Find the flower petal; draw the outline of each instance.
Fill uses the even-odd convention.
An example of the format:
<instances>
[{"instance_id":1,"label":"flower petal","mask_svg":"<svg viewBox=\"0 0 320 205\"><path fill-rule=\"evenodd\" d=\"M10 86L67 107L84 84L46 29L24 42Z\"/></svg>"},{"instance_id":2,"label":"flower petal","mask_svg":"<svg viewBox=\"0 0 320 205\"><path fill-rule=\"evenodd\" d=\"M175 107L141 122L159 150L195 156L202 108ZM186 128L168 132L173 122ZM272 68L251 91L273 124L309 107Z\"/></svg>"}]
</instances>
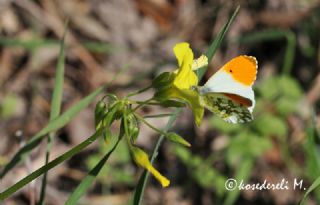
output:
<instances>
[{"instance_id":1,"label":"flower petal","mask_svg":"<svg viewBox=\"0 0 320 205\"><path fill-rule=\"evenodd\" d=\"M200 56L200 57L194 60L193 61L192 66L192 70L194 70L194 71L204 66L208 65L208 60L207 56L203 55Z\"/></svg>"},{"instance_id":2,"label":"flower petal","mask_svg":"<svg viewBox=\"0 0 320 205\"><path fill-rule=\"evenodd\" d=\"M173 87L170 88L170 92L167 92L170 97L181 99L187 102L191 109L193 113L195 118L195 122L197 126L200 126L200 124L202 120L204 112L204 107L200 104L200 100L199 95L196 91L188 89L180 89L173 86Z\"/></svg>"},{"instance_id":3,"label":"flower petal","mask_svg":"<svg viewBox=\"0 0 320 205\"><path fill-rule=\"evenodd\" d=\"M173 49L175 55L178 61L178 64L180 68L183 62L184 61L188 60L188 61L184 63L191 64L193 60L193 53L189 46L189 44L185 42L181 42L183 43L176 44L174 48Z\"/></svg>"},{"instance_id":4,"label":"flower petal","mask_svg":"<svg viewBox=\"0 0 320 205\"><path fill-rule=\"evenodd\" d=\"M173 50L175 54L178 61L179 67L177 74L176 72L176 77L174 81L174 85L178 88L181 89L190 89L192 85L193 86L197 85L198 83L198 79L196 75L192 70L193 54L192 50L190 48L188 43L183 42L176 45Z\"/></svg>"}]
</instances>

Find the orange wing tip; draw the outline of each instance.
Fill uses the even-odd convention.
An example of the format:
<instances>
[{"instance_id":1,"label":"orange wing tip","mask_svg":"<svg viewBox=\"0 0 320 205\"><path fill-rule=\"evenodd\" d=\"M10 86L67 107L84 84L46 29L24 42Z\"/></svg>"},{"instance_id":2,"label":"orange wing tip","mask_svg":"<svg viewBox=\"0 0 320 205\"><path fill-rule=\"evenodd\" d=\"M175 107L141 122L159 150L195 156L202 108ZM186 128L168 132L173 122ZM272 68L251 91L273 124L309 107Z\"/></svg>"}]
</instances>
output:
<instances>
[{"instance_id":1,"label":"orange wing tip","mask_svg":"<svg viewBox=\"0 0 320 205\"><path fill-rule=\"evenodd\" d=\"M242 56L249 60L250 61L254 64L256 69L255 68L256 71L254 76L256 77L254 79L250 86L252 86L254 83L255 82L258 70L258 62L256 58L257 57L245 55L240 55Z\"/></svg>"},{"instance_id":2,"label":"orange wing tip","mask_svg":"<svg viewBox=\"0 0 320 205\"><path fill-rule=\"evenodd\" d=\"M253 63L257 65L258 63L257 59L255 58L257 57L245 55L239 55L245 57L246 58L252 62Z\"/></svg>"},{"instance_id":3,"label":"orange wing tip","mask_svg":"<svg viewBox=\"0 0 320 205\"><path fill-rule=\"evenodd\" d=\"M242 84L246 86L252 86L255 80L256 80L257 68L258 64L256 58L252 56L242 55L239 56L234 58L227 63L223 68L226 72L232 75L233 79Z\"/></svg>"}]
</instances>

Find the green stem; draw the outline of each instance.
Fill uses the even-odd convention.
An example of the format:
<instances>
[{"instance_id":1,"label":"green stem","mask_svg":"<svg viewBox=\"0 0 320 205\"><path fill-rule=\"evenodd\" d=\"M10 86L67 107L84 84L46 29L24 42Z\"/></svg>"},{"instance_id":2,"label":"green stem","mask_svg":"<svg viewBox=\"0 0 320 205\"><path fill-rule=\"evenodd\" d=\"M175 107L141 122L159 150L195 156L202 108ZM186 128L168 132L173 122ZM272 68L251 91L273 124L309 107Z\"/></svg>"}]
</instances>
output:
<instances>
[{"instance_id":1,"label":"green stem","mask_svg":"<svg viewBox=\"0 0 320 205\"><path fill-rule=\"evenodd\" d=\"M143 194L148 180L149 172L145 170L139 180L137 188L136 188L133 200L133 204L136 205L140 204L142 200L142 197L141 197ZM152 165L158 155L158 151L165 137L165 135L161 135L158 139L158 140L153 151L150 161L150 162ZM181 108L177 108L176 110L170 118L164 130L167 131L171 128L174 122L181 111Z\"/></svg>"},{"instance_id":2,"label":"green stem","mask_svg":"<svg viewBox=\"0 0 320 205\"><path fill-rule=\"evenodd\" d=\"M93 169L91 169L87 175L81 182L73 192L65 203L65 205L73 205L78 204L79 199L81 198L88 189L93 183L96 179L99 174L105 165L110 156L114 151L118 145L122 138L122 136L119 136L116 143L115 144L110 151L107 152L101 160L97 163Z\"/></svg>"},{"instance_id":3,"label":"green stem","mask_svg":"<svg viewBox=\"0 0 320 205\"><path fill-rule=\"evenodd\" d=\"M208 58L208 62L211 62L212 58L214 55L216 51L221 44L227 31L234 20L239 11L240 7L239 5L235 10L232 15L220 31L218 35L215 39L211 44L206 54ZM139 181L134 194L133 203L135 205L140 205L145 188L148 178L149 174L145 171L141 177ZM150 161L151 163L152 164L158 154L158 150L165 136L162 135L158 140L156 145L153 151L152 156ZM166 126L165 131L166 131L171 128L178 115L178 114L181 110L181 108L177 108L175 113L171 116ZM199 72L197 72L197 75L200 82L205 73L207 69L207 66L203 66L205 67L199 69Z\"/></svg>"},{"instance_id":4,"label":"green stem","mask_svg":"<svg viewBox=\"0 0 320 205\"><path fill-rule=\"evenodd\" d=\"M50 132L48 137L47 140L47 147L45 159L45 164L46 166L49 162L50 154L52 146L53 140L55 134L52 132ZM45 172L42 179L42 185L40 195L39 204L43 205L44 203L45 195L46 191L47 179L48 172Z\"/></svg>"},{"instance_id":5,"label":"green stem","mask_svg":"<svg viewBox=\"0 0 320 205\"><path fill-rule=\"evenodd\" d=\"M149 103L154 99L152 98L149 99L143 102L140 103L142 104L140 104L133 109L133 113L134 112L142 107L146 105L155 105L157 104Z\"/></svg>"},{"instance_id":6,"label":"green stem","mask_svg":"<svg viewBox=\"0 0 320 205\"><path fill-rule=\"evenodd\" d=\"M91 136L87 139L68 151L50 162L48 164L41 167L22 179L12 186L0 193L0 201L4 200L29 183L44 173L63 162L70 158L74 155L81 151L88 146L94 142L97 138L101 136L104 128L101 128Z\"/></svg>"},{"instance_id":7,"label":"green stem","mask_svg":"<svg viewBox=\"0 0 320 205\"><path fill-rule=\"evenodd\" d=\"M135 116L145 124L149 127L162 135L167 135L167 133L162 131L162 130L159 129L154 126L148 122L142 117L139 115L135 113L134 114Z\"/></svg>"},{"instance_id":8,"label":"green stem","mask_svg":"<svg viewBox=\"0 0 320 205\"><path fill-rule=\"evenodd\" d=\"M144 119L151 118L156 118L169 117L173 115L172 113L162 113L164 114L152 115L148 115L143 117Z\"/></svg>"},{"instance_id":9,"label":"green stem","mask_svg":"<svg viewBox=\"0 0 320 205\"><path fill-rule=\"evenodd\" d=\"M65 40L68 28L68 20L66 20L65 24L64 33L62 38L60 42L60 50L57 65L56 72L54 89L53 91L51 104L50 121L54 120L55 118L59 117L62 103L63 89L64 76L65 64ZM45 159L45 164L46 166L49 162L50 154L55 133L51 132L47 137L47 147ZM43 205L45 200L45 195L47 183L47 176L48 172L45 172L42 181L40 196L39 203L41 205Z\"/></svg>"},{"instance_id":10,"label":"green stem","mask_svg":"<svg viewBox=\"0 0 320 205\"><path fill-rule=\"evenodd\" d=\"M130 100L131 103L135 104L139 104L139 105L143 104L143 105L147 103L145 102L147 101L138 101ZM150 105L161 105L161 103L157 102L150 102L150 101L154 99L152 98L147 100L149 102L147 104Z\"/></svg>"},{"instance_id":11,"label":"green stem","mask_svg":"<svg viewBox=\"0 0 320 205\"><path fill-rule=\"evenodd\" d=\"M294 60L295 53L296 39L295 35L292 31L288 30L290 31L285 32L285 36L287 40L287 47L285 53L283 65L282 72L283 75L290 75L290 74Z\"/></svg>"},{"instance_id":12,"label":"green stem","mask_svg":"<svg viewBox=\"0 0 320 205\"><path fill-rule=\"evenodd\" d=\"M152 85L150 85L146 87L134 92L128 94L127 97L127 98L132 96L137 95L144 92L152 87Z\"/></svg>"}]
</instances>

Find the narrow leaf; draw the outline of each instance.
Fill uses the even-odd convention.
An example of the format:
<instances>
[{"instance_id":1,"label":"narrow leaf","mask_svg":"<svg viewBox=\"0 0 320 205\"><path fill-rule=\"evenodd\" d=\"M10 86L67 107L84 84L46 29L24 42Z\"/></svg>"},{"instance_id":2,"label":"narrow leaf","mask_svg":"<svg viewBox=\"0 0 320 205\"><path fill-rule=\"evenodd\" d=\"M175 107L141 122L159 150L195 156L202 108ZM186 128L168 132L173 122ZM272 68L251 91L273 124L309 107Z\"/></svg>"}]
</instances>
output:
<instances>
[{"instance_id":1,"label":"narrow leaf","mask_svg":"<svg viewBox=\"0 0 320 205\"><path fill-rule=\"evenodd\" d=\"M105 86L102 86L73 106L61 115L48 123L44 128L35 135L16 153L11 161L5 166L0 175L0 178L3 178L7 173L9 171L19 163L25 160L27 154L39 144L46 134L59 129L66 125L69 121L83 109L89 105L96 97L98 95L105 89Z\"/></svg>"},{"instance_id":2,"label":"narrow leaf","mask_svg":"<svg viewBox=\"0 0 320 205\"><path fill-rule=\"evenodd\" d=\"M235 10L232 15L229 19L227 23L222 28L217 36L211 44L206 53L207 59L208 57L208 62L210 63L215 53L220 46L225 36L225 35L238 13L240 8L240 6L238 6ZM209 64L199 69L198 68L197 73L198 79L202 79L203 75L204 75L207 69Z\"/></svg>"},{"instance_id":3,"label":"narrow leaf","mask_svg":"<svg viewBox=\"0 0 320 205\"><path fill-rule=\"evenodd\" d=\"M89 138L70 150L52 161L33 172L12 186L1 193L0 194L0 201L2 201L13 194L14 193L44 173L49 170L56 166L72 157L74 155L81 151L96 140L99 136L101 136L103 129L99 129L98 131L91 136Z\"/></svg>"},{"instance_id":4,"label":"narrow leaf","mask_svg":"<svg viewBox=\"0 0 320 205\"><path fill-rule=\"evenodd\" d=\"M16 47L25 49L29 51L33 51L39 48L44 47L56 47L59 45L59 41L52 39L42 39L36 38L32 39L24 40L13 38L6 38L0 37L0 45L6 47ZM81 45L88 50L92 52L99 53L113 53L121 51L122 49L111 45L106 43L97 42L93 41L89 41L87 42L81 42Z\"/></svg>"},{"instance_id":5,"label":"narrow leaf","mask_svg":"<svg viewBox=\"0 0 320 205\"><path fill-rule=\"evenodd\" d=\"M90 187L100 172L106 162L117 146L120 141L121 138L119 137L116 143L109 152L106 153L106 154L99 162L88 174L77 187L65 203L65 205L72 205L77 204L78 201L81 197Z\"/></svg>"},{"instance_id":6,"label":"narrow leaf","mask_svg":"<svg viewBox=\"0 0 320 205\"><path fill-rule=\"evenodd\" d=\"M62 40L61 39L60 49L57 66L56 71L54 88L52 97L51 106L50 121L59 116L61 108L63 92L64 71L65 67L65 48L64 43L66 32L65 30L65 33Z\"/></svg>"},{"instance_id":7,"label":"narrow leaf","mask_svg":"<svg viewBox=\"0 0 320 205\"><path fill-rule=\"evenodd\" d=\"M252 158L248 157L249 158L245 158L240 164L236 171L235 177L237 182L240 182L242 179L245 183L249 178L249 172L250 174L253 167L253 162ZM223 205L233 205L239 196L241 190L236 188L237 189L228 192L224 202Z\"/></svg>"},{"instance_id":8,"label":"narrow leaf","mask_svg":"<svg viewBox=\"0 0 320 205\"><path fill-rule=\"evenodd\" d=\"M143 197L145 187L149 176L149 172L145 170L141 176L140 178L137 186L134 193L133 202L134 205L140 204L142 201L142 195ZM164 129L164 132L166 132L170 129L172 128L174 122L177 118L181 111L181 108L177 108L176 110L171 117L170 117L166 126ZM152 154L150 162L152 165L158 154L158 150L159 150L161 144L165 137L164 135L161 135L158 140Z\"/></svg>"},{"instance_id":9,"label":"narrow leaf","mask_svg":"<svg viewBox=\"0 0 320 205\"><path fill-rule=\"evenodd\" d=\"M314 190L320 186L320 175L312 184L308 189L304 195L300 203L298 204L300 205L304 205L305 203L305 201L308 195Z\"/></svg>"},{"instance_id":10,"label":"narrow leaf","mask_svg":"<svg viewBox=\"0 0 320 205\"><path fill-rule=\"evenodd\" d=\"M210 46L206 55L208 58L209 63L212 59L216 51L221 44L228 29L238 13L240 7L238 6L228 21L221 30L218 35ZM144 171L144 172L140 178L134 194L133 201L133 205L140 205L142 201L142 199L149 174L148 172ZM158 154L158 150L165 136L160 136L153 151L151 159L151 164L154 161ZM168 122L165 128L165 131L169 130L173 125L173 124L177 117L179 112L181 111L181 108L177 108L175 114L174 114L170 117ZM208 66L205 66L199 69L198 68L197 75L199 80L201 80L206 71Z\"/></svg>"},{"instance_id":11,"label":"narrow leaf","mask_svg":"<svg viewBox=\"0 0 320 205\"><path fill-rule=\"evenodd\" d=\"M68 22L66 22L65 27L65 29L63 37L61 40L60 45L60 49L57 66L56 69L55 82L52 97L51 104L50 121L51 121L59 116L61 108L62 103L63 89L64 76L65 60L65 45L64 47L65 38L67 31ZM48 164L50 156L50 153L54 136L55 136L55 132L50 132L47 138L47 147L45 159L45 164ZM47 172L45 172L42 180L42 184L40 194L39 204L44 204L47 180Z\"/></svg>"}]
</instances>

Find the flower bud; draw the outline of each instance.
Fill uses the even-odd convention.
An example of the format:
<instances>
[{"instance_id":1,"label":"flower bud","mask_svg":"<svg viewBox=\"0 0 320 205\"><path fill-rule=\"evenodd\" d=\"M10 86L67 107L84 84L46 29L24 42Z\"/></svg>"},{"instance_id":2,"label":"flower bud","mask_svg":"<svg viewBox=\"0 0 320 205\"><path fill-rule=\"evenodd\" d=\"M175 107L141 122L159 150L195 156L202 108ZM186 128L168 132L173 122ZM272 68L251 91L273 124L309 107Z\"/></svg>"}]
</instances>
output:
<instances>
[{"instance_id":1,"label":"flower bud","mask_svg":"<svg viewBox=\"0 0 320 205\"><path fill-rule=\"evenodd\" d=\"M166 137L167 138L171 141L177 143L178 143L185 146L189 147L192 145L183 138L179 135L173 132L171 132L167 134Z\"/></svg>"},{"instance_id":2,"label":"flower bud","mask_svg":"<svg viewBox=\"0 0 320 205\"><path fill-rule=\"evenodd\" d=\"M163 187L167 187L170 183L170 181L165 177L160 174L152 165L149 160L148 156L144 151L139 148L134 146L130 146L131 151L133 158L137 165L138 165L146 169L160 182Z\"/></svg>"},{"instance_id":3,"label":"flower bud","mask_svg":"<svg viewBox=\"0 0 320 205\"><path fill-rule=\"evenodd\" d=\"M163 73L162 73L154 79L152 83L152 87L154 87L156 89L162 89L168 86L170 86L174 79L175 74L171 72L165 72Z\"/></svg>"},{"instance_id":4,"label":"flower bud","mask_svg":"<svg viewBox=\"0 0 320 205\"><path fill-rule=\"evenodd\" d=\"M96 130L100 128L103 118L107 110L107 106L105 102L101 101L100 101L96 104L95 111L95 124Z\"/></svg>"},{"instance_id":5,"label":"flower bud","mask_svg":"<svg viewBox=\"0 0 320 205\"><path fill-rule=\"evenodd\" d=\"M135 118L134 114L129 114L127 117L127 121L128 133L130 140L135 144L140 131L138 121L136 117Z\"/></svg>"}]
</instances>

